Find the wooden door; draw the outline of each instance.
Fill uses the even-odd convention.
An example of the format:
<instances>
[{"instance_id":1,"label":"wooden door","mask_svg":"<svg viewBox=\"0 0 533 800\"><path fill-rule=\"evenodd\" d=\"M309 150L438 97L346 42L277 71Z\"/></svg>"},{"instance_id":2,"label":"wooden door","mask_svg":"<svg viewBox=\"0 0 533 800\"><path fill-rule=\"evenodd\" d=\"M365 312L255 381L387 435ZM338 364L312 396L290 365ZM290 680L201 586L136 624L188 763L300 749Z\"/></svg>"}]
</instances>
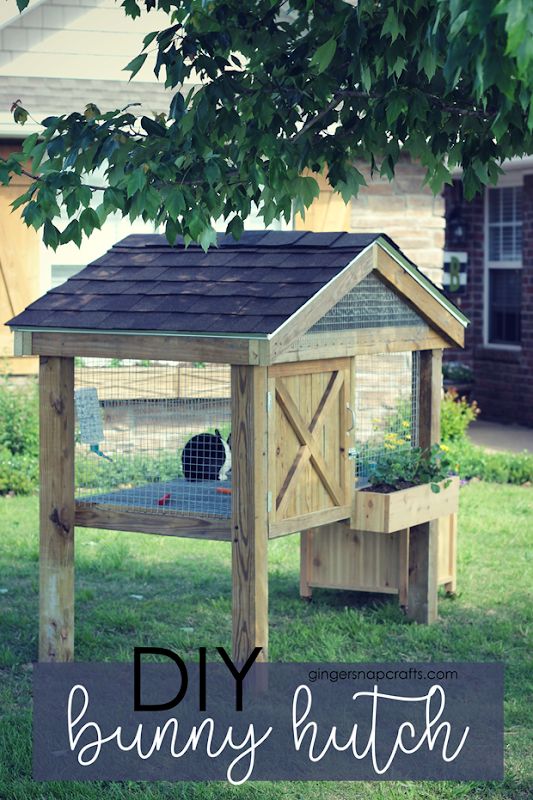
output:
<instances>
[{"instance_id":1,"label":"wooden door","mask_svg":"<svg viewBox=\"0 0 533 800\"><path fill-rule=\"evenodd\" d=\"M269 457L269 536L278 536L342 519L348 518L354 482L348 452L351 445L351 415L348 408L351 396L351 381L350 358L275 365L269 368L269 400L270 404L268 429Z\"/></svg>"}]
</instances>

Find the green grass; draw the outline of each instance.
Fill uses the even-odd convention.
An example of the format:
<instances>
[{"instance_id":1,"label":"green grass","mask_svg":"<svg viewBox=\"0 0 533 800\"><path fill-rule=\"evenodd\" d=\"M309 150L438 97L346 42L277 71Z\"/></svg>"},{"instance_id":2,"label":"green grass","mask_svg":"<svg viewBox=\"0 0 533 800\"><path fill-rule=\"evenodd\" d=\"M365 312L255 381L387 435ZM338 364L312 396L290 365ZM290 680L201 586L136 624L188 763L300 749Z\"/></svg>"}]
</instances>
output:
<instances>
[{"instance_id":1,"label":"green grass","mask_svg":"<svg viewBox=\"0 0 533 800\"><path fill-rule=\"evenodd\" d=\"M533 492L525 487L486 484L478 482L461 489L458 594L454 599L441 597L439 622L430 628L407 623L392 599L345 592L316 591L311 605L298 599L298 537L287 537L273 542L270 549L270 652L272 660L341 661L345 662L438 660L505 661L506 667L505 732L505 781L496 783L256 783L237 788L221 784L161 783L36 783L31 780L31 662L36 659L38 580L37 501L35 497L0 498L2 529L0 552L0 796L4 800L98 800L162 800L168 798L207 800L237 798L307 800L447 800L454 798L521 800L532 797L533 769L531 734L533 727L532 599L533 569L532 538ZM230 557L228 545L79 529L76 540L77 596L76 658L81 661L131 660L133 645L155 644L176 650L194 659L198 645L230 647Z\"/></svg>"}]
</instances>

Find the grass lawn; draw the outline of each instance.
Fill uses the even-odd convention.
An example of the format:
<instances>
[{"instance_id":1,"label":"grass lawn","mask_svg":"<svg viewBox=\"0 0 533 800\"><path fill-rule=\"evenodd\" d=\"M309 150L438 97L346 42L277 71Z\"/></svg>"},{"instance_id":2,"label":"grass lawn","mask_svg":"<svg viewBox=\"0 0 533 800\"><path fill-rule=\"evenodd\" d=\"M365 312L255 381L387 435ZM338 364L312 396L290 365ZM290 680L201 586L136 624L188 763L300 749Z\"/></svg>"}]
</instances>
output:
<instances>
[{"instance_id":1,"label":"grass lawn","mask_svg":"<svg viewBox=\"0 0 533 800\"><path fill-rule=\"evenodd\" d=\"M370 661L504 661L506 665L505 733L507 778L501 783L255 783L236 788L224 784L158 783L36 783L31 780L31 664L37 653L38 558L37 501L35 497L0 498L1 539L0 550L0 798L7 800L66 800L190 798L196 800L236 798L347 799L375 800L477 798L529 800L533 784L533 646L533 607L531 591L533 584L533 490L514 486L473 483L461 490L458 597L440 599L440 621L430 628L407 623L393 599L346 592L315 591L313 604L302 603L298 596L298 536L275 540L270 549L270 654L272 660L365 662ZM78 529L76 543L77 590L76 655L78 661L130 661L134 645L163 645L195 659L198 645L230 647L231 580L229 547L225 544Z\"/></svg>"}]
</instances>

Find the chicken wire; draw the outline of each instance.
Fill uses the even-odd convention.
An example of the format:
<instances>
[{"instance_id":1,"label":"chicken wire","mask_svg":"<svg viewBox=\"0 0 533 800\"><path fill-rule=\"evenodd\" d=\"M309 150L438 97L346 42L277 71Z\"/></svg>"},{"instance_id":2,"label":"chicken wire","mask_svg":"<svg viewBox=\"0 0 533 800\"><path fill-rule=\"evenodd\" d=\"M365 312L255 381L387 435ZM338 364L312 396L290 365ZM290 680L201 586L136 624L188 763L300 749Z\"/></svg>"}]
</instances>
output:
<instances>
[{"instance_id":1,"label":"chicken wire","mask_svg":"<svg viewBox=\"0 0 533 800\"><path fill-rule=\"evenodd\" d=\"M400 352L359 356L355 358L355 448L354 453L357 485L366 485L379 458L393 449L405 450L418 445L419 389L419 352Z\"/></svg>"},{"instance_id":2,"label":"chicken wire","mask_svg":"<svg viewBox=\"0 0 533 800\"><path fill-rule=\"evenodd\" d=\"M123 361L115 359L76 359L75 376L76 439L75 457L76 477L76 499L80 503L153 514L174 515L182 514L229 518L231 514L231 451L228 442L231 420L231 386L229 365L187 363L163 361Z\"/></svg>"},{"instance_id":3,"label":"chicken wire","mask_svg":"<svg viewBox=\"0 0 533 800\"><path fill-rule=\"evenodd\" d=\"M337 341L339 332L368 328L411 326L422 327L426 325L423 319L401 298L380 279L375 273L371 272L340 300L298 340L291 345L290 350L305 348L321 347Z\"/></svg>"}]
</instances>

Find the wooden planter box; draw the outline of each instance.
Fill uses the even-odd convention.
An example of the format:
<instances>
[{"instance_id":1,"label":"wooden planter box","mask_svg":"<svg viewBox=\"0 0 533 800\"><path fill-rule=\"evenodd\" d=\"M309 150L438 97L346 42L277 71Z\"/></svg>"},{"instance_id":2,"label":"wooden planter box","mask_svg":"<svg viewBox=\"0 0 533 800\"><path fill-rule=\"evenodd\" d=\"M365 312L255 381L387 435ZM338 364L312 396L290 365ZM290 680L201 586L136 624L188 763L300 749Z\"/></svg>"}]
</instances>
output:
<instances>
[{"instance_id":1,"label":"wooden planter box","mask_svg":"<svg viewBox=\"0 0 533 800\"><path fill-rule=\"evenodd\" d=\"M401 530L455 513L458 507L458 498L459 478L455 475L446 489L442 482L440 493L434 493L429 484L417 486L385 494L367 491L355 491L352 509L351 529L381 533L390 533Z\"/></svg>"}]
</instances>

